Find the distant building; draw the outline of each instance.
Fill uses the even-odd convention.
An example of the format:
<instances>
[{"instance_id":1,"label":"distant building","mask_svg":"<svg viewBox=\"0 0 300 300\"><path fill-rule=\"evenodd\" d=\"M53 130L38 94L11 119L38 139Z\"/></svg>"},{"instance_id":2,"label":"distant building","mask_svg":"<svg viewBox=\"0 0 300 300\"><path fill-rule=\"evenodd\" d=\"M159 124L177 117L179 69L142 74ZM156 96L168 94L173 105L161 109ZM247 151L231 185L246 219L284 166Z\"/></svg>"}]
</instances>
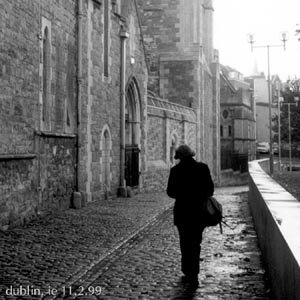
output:
<instances>
[{"instance_id":1,"label":"distant building","mask_svg":"<svg viewBox=\"0 0 300 300\"><path fill-rule=\"evenodd\" d=\"M221 66L220 78L221 84L220 92L221 120L220 125L221 147L221 168L224 169L232 168L239 169L241 165L239 167L240 160L251 160L255 158L256 149L255 145L256 139L255 129L256 125L255 120L255 105L253 99L253 92L250 86L250 84L245 81L241 73L229 67Z\"/></svg>"},{"instance_id":2,"label":"distant building","mask_svg":"<svg viewBox=\"0 0 300 300\"><path fill-rule=\"evenodd\" d=\"M263 72L259 74L255 74L244 79L250 84L250 85L253 90L253 95L255 103L256 109L256 138L257 142L270 142L269 109L269 101L268 86L268 82ZM276 87L279 83L280 86L280 80L278 76L273 76L271 81L270 94L272 104L271 111L272 119L277 113L277 104L276 104L278 96L277 94L278 92Z\"/></svg>"}]
</instances>

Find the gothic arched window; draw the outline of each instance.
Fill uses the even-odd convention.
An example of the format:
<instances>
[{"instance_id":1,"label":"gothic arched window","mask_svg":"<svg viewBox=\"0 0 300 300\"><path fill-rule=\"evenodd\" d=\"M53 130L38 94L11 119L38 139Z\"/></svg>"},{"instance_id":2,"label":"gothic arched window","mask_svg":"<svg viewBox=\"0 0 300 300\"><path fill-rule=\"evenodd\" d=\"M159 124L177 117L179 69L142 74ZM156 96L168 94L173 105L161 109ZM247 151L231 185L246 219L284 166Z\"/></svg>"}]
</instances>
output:
<instances>
[{"instance_id":1,"label":"gothic arched window","mask_svg":"<svg viewBox=\"0 0 300 300\"><path fill-rule=\"evenodd\" d=\"M140 132L140 112L139 95L138 90L136 84L134 80L132 80L130 84L128 86L126 95L125 112L125 124L126 140L126 144L129 145L138 145L140 141L139 142Z\"/></svg>"},{"instance_id":2,"label":"gothic arched window","mask_svg":"<svg viewBox=\"0 0 300 300\"><path fill-rule=\"evenodd\" d=\"M175 151L177 147L177 138L175 134L172 135L172 136L170 148L170 161L173 165L174 161Z\"/></svg>"},{"instance_id":3,"label":"gothic arched window","mask_svg":"<svg viewBox=\"0 0 300 300\"><path fill-rule=\"evenodd\" d=\"M42 84L42 121L47 124L49 122L48 117L49 119L49 109L50 77L50 40L49 31L48 27L45 27L43 35L42 54L42 79L43 77Z\"/></svg>"}]
</instances>

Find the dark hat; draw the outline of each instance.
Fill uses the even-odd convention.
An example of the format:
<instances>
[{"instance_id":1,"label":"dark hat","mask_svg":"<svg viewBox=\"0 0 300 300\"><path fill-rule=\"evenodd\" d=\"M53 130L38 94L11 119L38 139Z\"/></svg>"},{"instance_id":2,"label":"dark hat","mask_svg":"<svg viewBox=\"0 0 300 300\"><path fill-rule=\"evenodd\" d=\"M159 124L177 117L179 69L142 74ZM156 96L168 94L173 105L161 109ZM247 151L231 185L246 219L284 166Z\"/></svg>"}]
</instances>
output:
<instances>
[{"instance_id":1,"label":"dark hat","mask_svg":"<svg viewBox=\"0 0 300 300\"><path fill-rule=\"evenodd\" d=\"M176 149L174 158L177 159L182 159L187 157L191 157L195 156L195 152L192 150L191 149L189 146L185 145L182 145L180 146Z\"/></svg>"}]
</instances>

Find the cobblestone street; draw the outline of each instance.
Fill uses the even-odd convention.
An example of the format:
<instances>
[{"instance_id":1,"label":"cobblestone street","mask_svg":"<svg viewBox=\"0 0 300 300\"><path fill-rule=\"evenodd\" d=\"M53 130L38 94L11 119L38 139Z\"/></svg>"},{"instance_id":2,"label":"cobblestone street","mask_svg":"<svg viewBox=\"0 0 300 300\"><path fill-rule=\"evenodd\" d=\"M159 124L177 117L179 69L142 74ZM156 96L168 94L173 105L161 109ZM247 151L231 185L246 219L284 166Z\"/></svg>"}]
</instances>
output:
<instances>
[{"instance_id":1,"label":"cobblestone street","mask_svg":"<svg viewBox=\"0 0 300 300\"><path fill-rule=\"evenodd\" d=\"M259 251L257 247L257 242L245 196L219 194L218 199L223 203L228 222L233 230L225 227L223 236L219 233L218 228L209 229L205 232L203 241L200 286L196 292L191 290L181 282L180 259L178 236L172 224L172 211L167 211L156 225L148 228L118 254L118 258L111 263L105 264L100 272L93 277L99 276L90 286L90 290L94 290L98 287L102 287L102 292L98 299L232 299L268 299L264 271L261 264ZM77 284L85 286L84 280Z\"/></svg>"},{"instance_id":2,"label":"cobblestone street","mask_svg":"<svg viewBox=\"0 0 300 300\"><path fill-rule=\"evenodd\" d=\"M217 228L207 229L204 234L201 256L200 287L193 292L181 282L180 259L178 236L172 223L172 200L160 194L143 195L144 202L137 196L124 203L124 199L113 200L104 202L102 207L93 205L77 211L69 211L52 218L29 224L26 229L17 229L5 233L1 233L0 237L4 250L1 260L1 289L0 299L40 299L40 295L35 296L33 288L43 289L44 299L145 299L268 299L268 288L255 233L248 207L246 194L236 194L247 189L243 188L216 189L216 196L223 204L226 220L232 228L224 227L224 232L222 236ZM11 286L15 289L21 286L32 288L24 297L7 296L7 291ZM84 289L85 296L75 296ZM66 220L72 220L71 225Z\"/></svg>"},{"instance_id":3,"label":"cobblestone street","mask_svg":"<svg viewBox=\"0 0 300 300\"><path fill-rule=\"evenodd\" d=\"M33 287L45 292L49 287L58 289L71 285L95 264L128 240L133 235L143 227L154 221L157 215L173 204L173 200L162 194L145 194L125 199L120 198L111 200L105 200L91 203L79 210L70 209L63 212L57 212L34 221L23 227L17 227L6 232L0 232L1 253L0 258L0 299L15 299L6 295L6 289L10 287Z\"/></svg>"},{"instance_id":4,"label":"cobblestone street","mask_svg":"<svg viewBox=\"0 0 300 300\"><path fill-rule=\"evenodd\" d=\"M300 1L293 0L289 3L248 1L194 0L0 0L0 300L219 300L300 300L300 105L300 62L298 49L300 40ZM223 206L223 217L219 203L200 203L207 195L213 195ZM205 227L219 222L221 226Z\"/></svg>"}]
</instances>

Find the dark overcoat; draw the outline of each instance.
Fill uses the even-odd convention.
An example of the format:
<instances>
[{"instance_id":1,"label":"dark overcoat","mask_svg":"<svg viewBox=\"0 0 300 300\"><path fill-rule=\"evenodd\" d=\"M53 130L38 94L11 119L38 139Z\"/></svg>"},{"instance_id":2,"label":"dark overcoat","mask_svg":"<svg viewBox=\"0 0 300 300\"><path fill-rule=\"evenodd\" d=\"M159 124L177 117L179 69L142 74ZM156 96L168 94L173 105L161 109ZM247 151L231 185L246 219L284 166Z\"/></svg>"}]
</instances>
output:
<instances>
[{"instance_id":1,"label":"dark overcoat","mask_svg":"<svg viewBox=\"0 0 300 300\"><path fill-rule=\"evenodd\" d=\"M201 209L206 198L213 195L214 191L214 186L208 166L204 163L198 162L191 157L184 158L178 164L171 168L168 182L167 191L168 196L176 199L174 207L174 225L197 225L201 224Z\"/></svg>"}]
</instances>

